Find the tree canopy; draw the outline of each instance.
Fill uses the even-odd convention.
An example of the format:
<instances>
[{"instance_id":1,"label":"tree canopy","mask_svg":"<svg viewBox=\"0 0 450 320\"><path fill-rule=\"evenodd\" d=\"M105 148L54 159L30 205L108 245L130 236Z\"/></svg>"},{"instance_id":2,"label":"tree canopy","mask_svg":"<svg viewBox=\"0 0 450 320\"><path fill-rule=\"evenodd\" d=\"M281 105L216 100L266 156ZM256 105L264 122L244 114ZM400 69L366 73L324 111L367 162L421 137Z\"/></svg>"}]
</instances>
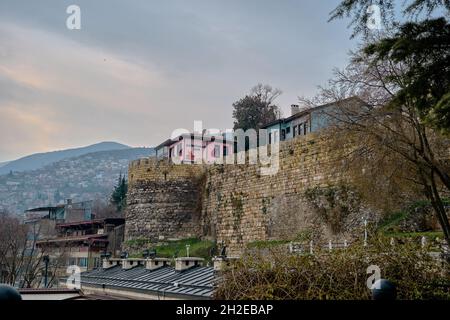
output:
<instances>
[{"instance_id":1,"label":"tree canopy","mask_svg":"<svg viewBox=\"0 0 450 320\"><path fill-rule=\"evenodd\" d=\"M114 188L113 192L111 196L111 202L116 208L118 212L122 212L125 209L126 205L127 194L128 188L128 184L125 178L126 177L121 175L123 174L120 174L117 185Z\"/></svg>"},{"instance_id":2,"label":"tree canopy","mask_svg":"<svg viewBox=\"0 0 450 320\"><path fill-rule=\"evenodd\" d=\"M233 103L233 117L235 120L234 125L234 129L241 129L245 130L250 129L259 129L261 126L278 118L280 114L280 108L272 102L281 94L281 90L272 88L271 86L259 84L252 88L250 93L243 98Z\"/></svg>"}]
</instances>

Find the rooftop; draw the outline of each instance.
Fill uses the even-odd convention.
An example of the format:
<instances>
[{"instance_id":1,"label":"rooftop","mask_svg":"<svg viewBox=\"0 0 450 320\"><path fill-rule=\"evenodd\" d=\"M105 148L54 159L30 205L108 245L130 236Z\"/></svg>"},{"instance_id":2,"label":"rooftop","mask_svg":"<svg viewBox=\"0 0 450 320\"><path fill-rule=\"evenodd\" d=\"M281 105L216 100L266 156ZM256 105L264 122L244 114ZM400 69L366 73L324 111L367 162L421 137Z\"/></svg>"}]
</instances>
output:
<instances>
[{"instance_id":1,"label":"rooftop","mask_svg":"<svg viewBox=\"0 0 450 320\"><path fill-rule=\"evenodd\" d=\"M112 224L119 225L125 223L125 219L123 218L105 218L103 219L95 219L89 220L77 221L65 223L59 223L55 226L59 227L63 227L80 226L84 225L105 224Z\"/></svg>"},{"instance_id":2,"label":"rooftop","mask_svg":"<svg viewBox=\"0 0 450 320\"><path fill-rule=\"evenodd\" d=\"M215 276L213 267L204 267L198 266L182 271L176 271L173 267L167 266L154 270L148 270L143 266L139 266L126 270L119 265L106 269L101 268L86 272L81 273L81 286L87 286L137 292L151 295L166 296L180 296L186 299L211 299L214 289Z\"/></svg>"},{"instance_id":3,"label":"rooftop","mask_svg":"<svg viewBox=\"0 0 450 320\"><path fill-rule=\"evenodd\" d=\"M78 241L93 240L91 241L101 242L104 240L106 240L107 234L92 234L88 235L74 236L61 237L49 239L45 239L37 241L37 244L52 243L61 242Z\"/></svg>"},{"instance_id":4,"label":"rooftop","mask_svg":"<svg viewBox=\"0 0 450 320\"><path fill-rule=\"evenodd\" d=\"M348 98L328 103L321 105L315 106L301 111L288 117L275 120L265 124L260 128L267 128L278 123L286 123L290 121L308 114L314 111L317 111L335 105L339 105L345 103L351 103L352 101L357 102L362 104L366 103L358 97L357 96L353 96Z\"/></svg>"}]
</instances>

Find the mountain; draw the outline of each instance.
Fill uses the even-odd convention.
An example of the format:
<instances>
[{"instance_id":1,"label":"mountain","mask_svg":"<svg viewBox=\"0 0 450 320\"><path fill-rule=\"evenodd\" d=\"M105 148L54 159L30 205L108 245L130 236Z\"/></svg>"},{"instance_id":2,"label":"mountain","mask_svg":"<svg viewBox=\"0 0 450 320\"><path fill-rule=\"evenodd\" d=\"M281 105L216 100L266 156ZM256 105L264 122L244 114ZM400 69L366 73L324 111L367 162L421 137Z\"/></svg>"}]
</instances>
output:
<instances>
[{"instance_id":1,"label":"mountain","mask_svg":"<svg viewBox=\"0 0 450 320\"><path fill-rule=\"evenodd\" d=\"M63 150L50 152L33 154L4 164L5 165L0 164L0 175L10 173L11 171L16 172L39 169L45 166L64 159L75 157L94 152L114 150L119 150L128 149L131 147L115 142L103 142L84 147Z\"/></svg>"},{"instance_id":2,"label":"mountain","mask_svg":"<svg viewBox=\"0 0 450 320\"><path fill-rule=\"evenodd\" d=\"M117 182L120 175L127 175L129 162L136 159L154 155L154 148L128 148L120 150L99 151L65 159L52 163L36 170L10 173L0 176L0 211L5 210L14 213L21 213L27 209L41 206L54 205L62 202L66 199L72 198L74 202L99 199L105 201L109 199L113 189Z\"/></svg>"},{"instance_id":3,"label":"mountain","mask_svg":"<svg viewBox=\"0 0 450 320\"><path fill-rule=\"evenodd\" d=\"M0 168L3 166L7 165L9 162L9 161L5 162L0 162Z\"/></svg>"}]
</instances>

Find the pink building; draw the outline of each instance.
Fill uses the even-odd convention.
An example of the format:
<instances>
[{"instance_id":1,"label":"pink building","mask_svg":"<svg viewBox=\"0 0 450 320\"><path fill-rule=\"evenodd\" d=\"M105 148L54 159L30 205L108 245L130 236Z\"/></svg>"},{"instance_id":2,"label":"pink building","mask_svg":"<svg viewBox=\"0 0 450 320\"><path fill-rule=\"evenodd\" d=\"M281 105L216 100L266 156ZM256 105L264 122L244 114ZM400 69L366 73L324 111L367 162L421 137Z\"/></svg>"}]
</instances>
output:
<instances>
[{"instance_id":1,"label":"pink building","mask_svg":"<svg viewBox=\"0 0 450 320\"><path fill-rule=\"evenodd\" d=\"M183 134L174 139L168 139L156 147L156 154L157 158L164 158L171 159L177 156L180 163L202 163L211 164L217 162L222 158L234 152L233 142L225 139L223 135L210 135L188 134Z\"/></svg>"}]
</instances>

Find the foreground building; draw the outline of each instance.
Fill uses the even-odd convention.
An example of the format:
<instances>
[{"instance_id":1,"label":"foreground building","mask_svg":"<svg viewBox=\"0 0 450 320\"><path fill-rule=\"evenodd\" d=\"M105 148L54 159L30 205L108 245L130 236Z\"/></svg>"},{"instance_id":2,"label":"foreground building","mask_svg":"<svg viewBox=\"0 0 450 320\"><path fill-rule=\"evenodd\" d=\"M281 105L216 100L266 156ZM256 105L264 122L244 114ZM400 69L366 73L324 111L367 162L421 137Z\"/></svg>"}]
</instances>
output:
<instances>
[{"instance_id":1,"label":"foreground building","mask_svg":"<svg viewBox=\"0 0 450 320\"><path fill-rule=\"evenodd\" d=\"M102 267L81 274L81 291L86 295L93 295L105 298L108 297L115 297L123 299L177 300L182 299L201 299L199 300L211 299L214 291L216 279L216 273L213 267L201 266L203 259L192 257L175 258L175 266L171 267L169 259L162 258L144 259L110 259L104 260Z\"/></svg>"},{"instance_id":2,"label":"foreground building","mask_svg":"<svg viewBox=\"0 0 450 320\"><path fill-rule=\"evenodd\" d=\"M103 219L96 219L84 221L72 222L56 224L57 235L55 237L43 239L37 241L37 247L43 252L49 255L51 260L55 260L62 259L61 268L65 270L67 266L77 265L83 271L91 270L100 266L101 261L100 256L106 251L111 252L115 255L119 254L124 232L124 224L125 222L123 218L107 218Z\"/></svg>"}]
</instances>

